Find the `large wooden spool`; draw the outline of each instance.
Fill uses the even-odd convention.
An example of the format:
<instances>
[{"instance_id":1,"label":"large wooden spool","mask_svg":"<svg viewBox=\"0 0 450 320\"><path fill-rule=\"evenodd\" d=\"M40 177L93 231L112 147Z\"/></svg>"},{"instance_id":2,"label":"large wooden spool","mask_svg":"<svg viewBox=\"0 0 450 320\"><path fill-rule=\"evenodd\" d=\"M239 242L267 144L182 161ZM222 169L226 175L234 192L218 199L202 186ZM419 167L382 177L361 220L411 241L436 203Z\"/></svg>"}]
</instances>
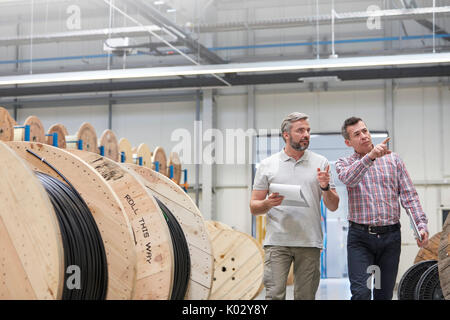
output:
<instances>
[{"instance_id":1,"label":"large wooden spool","mask_svg":"<svg viewBox=\"0 0 450 320\"><path fill-rule=\"evenodd\" d=\"M0 107L0 140L3 141L12 141L14 138L14 127L16 124L15 120L14 120L6 109L2 107Z\"/></svg>"},{"instance_id":2,"label":"large wooden spool","mask_svg":"<svg viewBox=\"0 0 450 320\"><path fill-rule=\"evenodd\" d=\"M115 161L119 162L120 160L119 145L116 136L112 130L106 129L102 134L99 140L99 148L103 146L104 152L104 156Z\"/></svg>"},{"instance_id":3,"label":"large wooden spool","mask_svg":"<svg viewBox=\"0 0 450 320\"><path fill-rule=\"evenodd\" d=\"M134 174L114 161L96 154L79 150L71 150L72 153L82 159L98 172L108 183L120 200L131 224L135 240L135 247L137 258L137 273L136 282L132 298L150 300L170 300L173 279L174 261L171 237L166 221L158 205L148 189L136 178Z\"/></svg>"},{"instance_id":4,"label":"large wooden spool","mask_svg":"<svg viewBox=\"0 0 450 320\"><path fill-rule=\"evenodd\" d=\"M152 156L151 160L152 164L151 168L154 170L156 169L155 161L159 163L159 170L158 172L168 177L169 176L167 170L167 159L166 154L163 148L158 146L159 147L156 147L152 155Z\"/></svg>"},{"instance_id":5,"label":"large wooden spool","mask_svg":"<svg viewBox=\"0 0 450 320\"><path fill-rule=\"evenodd\" d=\"M82 140L82 150L83 150L99 154L97 135L94 127L88 122L84 122L80 127L76 135L66 136L66 149L79 149L79 141Z\"/></svg>"},{"instance_id":6,"label":"large wooden spool","mask_svg":"<svg viewBox=\"0 0 450 320\"><path fill-rule=\"evenodd\" d=\"M170 166L173 166L173 175L172 179L175 183L180 184L181 180L182 170L181 162L179 156L177 152L171 152L169 156L169 159L167 163L167 172L166 176L170 177Z\"/></svg>"},{"instance_id":7,"label":"large wooden spool","mask_svg":"<svg viewBox=\"0 0 450 320\"><path fill-rule=\"evenodd\" d=\"M100 231L104 245L107 259L108 271L108 282L107 299L130 299L134 288L136 273L136 254L134 248L134 239L130 224L122 204L106 180L94 169L87 163L77 156L66 150L44 144L25 142L6 142L20 157L26 161L32 170L43 172L61 180L61 177L42 161L26 151L30 150L46 160L66 177L78 191L87 204Z\"/></svg>"},{"instance_id":8,"label":"large wooden spool","mask_svg":"<svg viewBox=\"0 0 450 320\"><path fill-rule=\"evenodd\" d=\"M428 242L427 246L420 248L417 255L416 256L414 263L415 264L421 261L430 260L438 260L438 249L441 237L441 232L439 232L431 237Z\"/></svg>"},{"instance_id":9,"label":"large wooden spool","mask_svg":"<svg viewBox=\"0 0 450 320\"><path fill-rule=\"evenodd\" d=\"M143 143L141 143L135 150L136 153L133 153L133 163L139 165L139 158L142 158L142 166L149 168L152 168L152 153L149 148L147 144Z\"/></svg>"},{"instance_id":10,"label":"large wooden spool","mask_svg":"<svg viewBox=\"0 0 450 320\"><path fill-rule=\"evenodd\" d=\"M12 150L0 141L0 253L0 300L11 299L17 300L44 299L61 299L64 282L64 257L61 236L57 219L52 206L46 192L27 164Z\"/></svg>"},{"instance_id":11,"label":"large wooden spool","mask_svg":"<svg viewBox=\"0 0 450 320\"><path fill-rule=\"evenodd\" d=\"M68 132L65 126L61 124L53 124L49 129L47 133L48 135L46 138L46 143L53 146L53 134L56 133L57 135L57 147L65 149L66 147L66 137L68 134Z\"/></svg>"},{"instance_id":12,"label":"large wooden spool","mask_svg":"<svg viewBox=\"0 0 450 320\"><path fill-rule=\"evenodd\" d=\"M119 141L119 157L121 157L121 155L122 151L125 157L124 162L127 163L133 163L133 157L132 146L128 139L125 138L121 138Z\"/></svg>"},{"instance_id":13,"label":"large wooden spool","mask_svg":"<svg viewBox=\"0 0 450 320\"><path fill-rule=\"evenodd\" d=\"M442 291L443 295L446 300L450 300L450 214L446 219L444 224L439 246L438 251L438 262L439 278Z\"/></svg>"},{"instance_id":14,"label":"large wooden spool","mask_svg":"<svg viewBox=\"0 0 450 320\"><path fill-rule=\"evenodd\" d=\"M148 168L131 164L123 164L123 166L136 173L141 179L143 184L152 192L153 196L162 202L173 214L182 228L186 238L189 249L191 264L191 272L185 299L190 300L204 300L208 299L212 285L213 259L211 244L202 215L190 197L176 184L168 178Z\"/></svg>"},{"instance_id":15,"label":"large wooden spool","mask_svg":"<svg viewBox=\"0 0 450 320\"><path fill-rule=\"evenodd\" d=\"M30 134L29 141L34 142L45 143L46 141L45 133L43 125L39 118L35 116L29 116L25 121L23 126L27 126L28 125L30 129ZM25 141L25 128L20 127L22 128L14 128L14 141Z\"/></svg>"},{"instance_id":16,"label":"large wooden spool","mask_svg":"<svg viewBox=\"0 0 450 320\"><path fill-rule=\"evenodd\" d=\"M210 300L249 300L255 298L261 291L263 287L264 259L264 252L260 244L252 237L245 233L229 229L221 228L216 228L211 222L209 227L214 255L214 279L211 291Z\"/></svg>"}]
</instances>

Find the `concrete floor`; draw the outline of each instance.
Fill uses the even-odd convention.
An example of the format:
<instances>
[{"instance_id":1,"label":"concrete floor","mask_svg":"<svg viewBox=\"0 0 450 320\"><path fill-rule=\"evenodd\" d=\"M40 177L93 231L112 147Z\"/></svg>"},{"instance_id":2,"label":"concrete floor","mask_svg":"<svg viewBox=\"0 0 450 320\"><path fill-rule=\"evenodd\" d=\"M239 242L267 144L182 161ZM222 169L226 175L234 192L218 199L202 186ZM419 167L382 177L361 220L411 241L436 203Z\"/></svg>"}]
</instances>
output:
<instances>
[{"instance_id":1,"label":"concrete floor","mask_svg":"<svg viewBox=\"0 0 450 320\"><path fill-rule=\"evenodd\" d=\"M321 279L318 290L316 294L316 300L350 300L351 296L350 289L350 284L348 278L331 278L327 279ZM288 285L286 291L286 300L293 300L293 285ZM259 295L254 300L265 300L265 289L263 289ZM394 299L397 299L396 289L394 295Z\"/></svg>"}]
</instances>

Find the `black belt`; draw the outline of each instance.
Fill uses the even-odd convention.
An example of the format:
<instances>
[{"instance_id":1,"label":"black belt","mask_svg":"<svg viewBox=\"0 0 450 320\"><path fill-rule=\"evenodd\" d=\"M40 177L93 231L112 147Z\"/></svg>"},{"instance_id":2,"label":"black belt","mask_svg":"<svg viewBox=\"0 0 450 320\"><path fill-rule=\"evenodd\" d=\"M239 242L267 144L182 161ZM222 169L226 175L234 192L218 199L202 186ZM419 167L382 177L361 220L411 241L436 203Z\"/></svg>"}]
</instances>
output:
<instances>
[{"instance_id":1,"label":"black belt","mask_svg":"<svg viewBox=\"0 0 450 320\"><path fill-rule=\"evenodd\" d=\"M400 223L394 224L395 225L377 226L373 226L361 224L356 223L352 221L349 221L350 226L357 229L368 232L368 233L373 234L380 234L395 231L400 230Z\"/></svg>"}]
</instances>

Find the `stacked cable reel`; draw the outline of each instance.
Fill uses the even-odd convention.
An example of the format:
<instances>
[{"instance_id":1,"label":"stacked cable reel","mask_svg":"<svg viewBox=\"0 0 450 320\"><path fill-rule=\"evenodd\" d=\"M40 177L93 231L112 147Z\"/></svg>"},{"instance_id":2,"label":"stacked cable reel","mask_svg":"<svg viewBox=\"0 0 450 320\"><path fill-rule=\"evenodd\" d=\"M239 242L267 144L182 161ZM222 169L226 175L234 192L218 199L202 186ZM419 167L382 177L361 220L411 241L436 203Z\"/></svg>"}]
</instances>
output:
<instances>
[{"instance_id":1,"label":"stacked cable reel","mask_svg":"<svg viewBox=\"0 0 450 320\"><path fill-rule=\"evenodd\" d=\"M39 223L29 217L34 210L28 210L19 224L20 217L7 215L15 210L1 210L1 221L7 221L6 226L0 224L1 234L5 239L0 247L0 271L7 276L3 283L4 289L0 291L0 299L208 299L212 285L213 259L211 245L202 216L189 196L174 181L147 167L126 163L125 159L132 160L130 150L124 149L124 138L118 143L113 132L107 129L97 143L95 129L89 124L84 122L75 136L69 136L65 127L59 124L51 127L47 135L46 143L20 142L11 141L1 146L7 152L1 153L24 172L35 188L27 187L27 191L32 190L30 205L37 201L36 207L39 214L47 217ZM47 234L53 245L42 244L45 249L37 252L44 255L36 262L50 256L54 259L44 264L41 273L23 270L15 265L23 264L31 249L21 242L25 236L18 236L18 244L5 241L19 233L18 228L26 223L32 233L27 239L30 244L45 240L41 234ZM86 291L68 291L69 268L80 266L82 283ZM4 135L0 136L6 140L13 140L10 127L16 124L0 113ZM15 173L13 178L5 179L0 190L0 195L8 199L21 199L3 191L18 177ZM2 177L7 170L12 175L14 171L7 167L2 167ZM16 258L12 259L14 247L25 249L14 254ZM39 280L44 283L41 290L34 282ZM90 224L77 216L81 211ZM145 154L145 145L141 143L140 155ZM11 286L24 289L25 293L19 290L12 290ZM68 150L62 149L65 141ZM81 150L88 147L92 152ZM27 286L26 281L35 281ZM14 222L9 223L5 215Z\"/></svg>"},{"instance_id":2,"label":"stacked cable reel","mask_svg":"<svg viewBox=\"0 0 450 320\"><path fill-rule=\"evenodd\" d=\"M135 174L135 177L149 190L160 206L163 212L171 231L177 266L175 272L179 274L175 275L180 281L179 285L187 284L185 299L192 300L205 300L209 298L212 284L213 264L213 257L211 244L202 215L190 197L176 184L164 175L146 167L126 163L122 165ZM188 279L183 273L189 271Z\"/></svg>"},{"instance_id":3,"label":"stacked cable reel","mask_svg":"<svg viewBox=\"0 0 450 320\"><path fill-rule=\"evenodd\" d=\"M0 141L12 141L14 138L14 126L16 126L16 121L14 120L6 109L2 107L0 107Z\"/></svg>"},{"instance_id":4,"label":"stacked cable reel","mask_svg":"<svg viewBox=\"0 0 450 320\"><path fill-rule=\"evenodd\" d=\"M249 300L253 299L260 293L263 288L264 251L258 241L248 234L234 230L224 223L217 221L207 221L206 224L211 238L214 255L214 276L210 299L213 300Z\"/></svg>"},{"instance_id":5,"label":"stacked cable reel","mask_svg":"<svg viewBox=\"0 0 450 320\"><path fill-rule=\"evenodd\" d=\"M415 259L414 264L404 274L399 282L398 291L398 300L450 300L450 265L448 240L450 231L450 220L447 218L442 232L440 232L431 237L427 246L420 249Z\"/></svg>"}]
</instances>

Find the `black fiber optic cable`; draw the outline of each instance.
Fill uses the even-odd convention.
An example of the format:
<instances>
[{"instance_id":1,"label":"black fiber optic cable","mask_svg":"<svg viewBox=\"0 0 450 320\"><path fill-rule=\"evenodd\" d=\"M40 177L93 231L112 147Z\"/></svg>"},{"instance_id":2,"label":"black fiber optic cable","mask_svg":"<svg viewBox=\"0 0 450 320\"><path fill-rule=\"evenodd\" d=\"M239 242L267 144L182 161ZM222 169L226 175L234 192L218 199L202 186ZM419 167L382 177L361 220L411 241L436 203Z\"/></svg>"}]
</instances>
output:
<instances>
[{"instance_id":1,"label":"black fiber optic cable","mask_svg":"<svg viewBox=\"0 0 450 320\"><path fill-rule=\"evenodd\" d=\"M171 212L160 200L155 197L156 200L162 211L168 225L172 240L174 252L174 260L175 264L174 271L174 277L171 300L183 300L186 293L190 276L190 257L188 245L183 231L177 220Z\"/></svg>"},{"instance_id":2,"label":"black fiber optic cable","mask_svg":"<svg viewBox=\"0 0 450 320\"><path fill-rule=\"evenodd\" d=\"M66 184L51 176L40 172L34 172L46 190L53 206L57 217L60 228L64 251L64 257L65 271L70 266L75 266L79 267L80 275L80 288L69 288L67 281L71 274L65 272L62 300L103 300L106 298L108 278L106 255L101 235L96 223L87 205L77 191L63 175L46 161L30 150L26 150L35 156L45 163L66 181Z\"/></svg>"}]
</instances>

